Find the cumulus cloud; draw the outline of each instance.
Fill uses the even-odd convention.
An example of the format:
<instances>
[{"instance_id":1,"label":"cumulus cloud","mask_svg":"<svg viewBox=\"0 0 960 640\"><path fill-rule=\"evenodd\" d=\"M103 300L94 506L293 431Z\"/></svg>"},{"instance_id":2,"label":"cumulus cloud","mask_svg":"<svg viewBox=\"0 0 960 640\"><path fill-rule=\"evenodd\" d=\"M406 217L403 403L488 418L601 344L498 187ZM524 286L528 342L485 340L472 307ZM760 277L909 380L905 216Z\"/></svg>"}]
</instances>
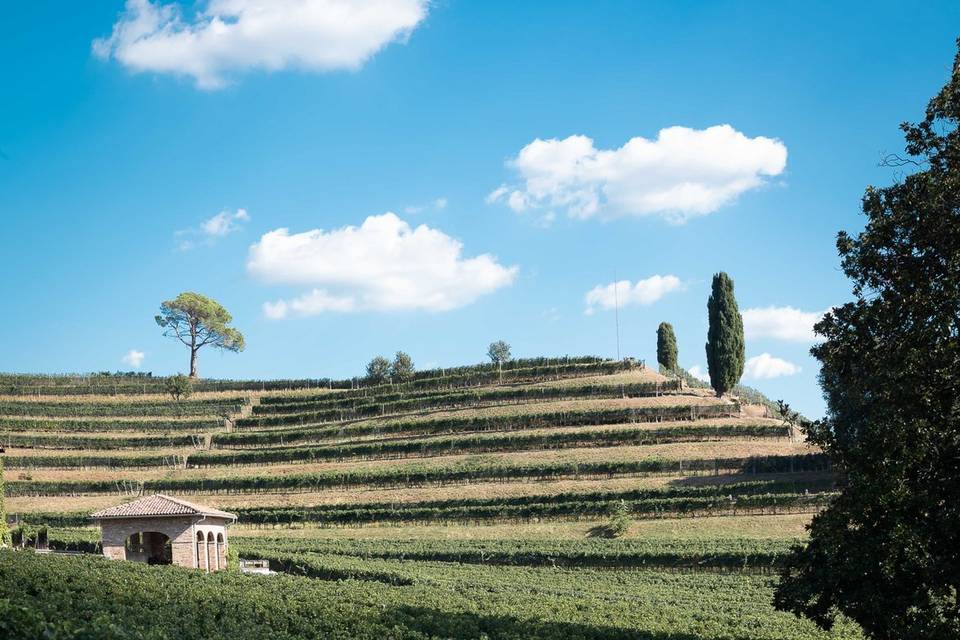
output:
<instances>
[{"instance_id":1,"label":"cumulus cloud","mask_svg":"<svg viewBox=\"0 0 960 640\"><path fill-rule=\"evenodd\" d=\"M136 369L140 368L145 358L145 353L131 348L121 359L122 362Z\"/></svg>"},{"instance_id":2,"label":"cumulus cloud","mask_svg":"<svg viewBox=\"0 0 960 640\"><path fill-rule=\"evenodd\" d=\"M785 360L772 356L768 353L762 353L761 355L749 358L745 363L744 372L745 377L756 379L769 379L793 375L801 371L801 367Z\"/></svg>"},{"instance_id":3,"label":"cumulus cloud","mask_svg":"<svg viewBox=\"0 0 960 640\"><path fill-rule=\"evenodd\" d=\"M216 89L224 86L230 73L254 69L269 71L300 69L312 71L356 70L387 44L404 41L425 18L428 10L428 0L209 0L194 12L185 12L181 3L146 0L127 0L125 10L114 25L110 36L95 40L92 46L94 54L103 59L113 58L134 72L168 73L192 77L199 88Z\"/></svg>"},{"instance_id":4,"label":"cumulus cloud","mask_svg":"<svg viewBox=\"0 0 960 640\"><path fill-rule=\"evenodd\" d=\"M782 307L771 306L763 308L753 308L747 309L742 312L745 333L748 338L761 338L765 337L788 341L807 342L814 342L816 338L813 327L824 315L825 311L811 312L805 312L790 306Z\"/></svg>"},{"instance_id":5,"label":"cumulus cloud","mask_svg":"<svg viewBox=\"0 0 960 640\"><path fill-rule=\"evenodd\" d=\"M536 139L524 147L507 165L517 173L520 182L515 185L502 185L489 194L487 202L504 202L516 212L547 208L564 209L570 217L579 219L658 215L671 222L681 223L691 218L708 214L733 201L744 192L761 187L769 177L781 174L786 166L787 149L780 140L764 137L749 138L726 123L700 130L677 126L661 129L655 140L635 136L618 149L598 149L590 137L575 134L564 139Z\"/></svg>"},{"instance_id":6,"label":"cumulus cloud","mask_svg":"<svg viewBox=\"0 0 960 640\"><path fill-rule=\"evenodd\" d=\"M706 383L710 383L710 378L708 372L703 369L700 365L695 365L686 370L690 375L696 379Z\"/></svg>"},{"instance_id":7,"label":"cumulus cloud","mask_svg":"<svg viewBox=\"0 0 960 640\"><path fill-rule=\"evenodd\" d=\"M606 310L614 309L617 304L622 307L633 305L648 305L657 301L668 293L682 289L684 285L678 277L671 275L656 275L640 280L632 284L628 279L605 285L598 285L585 294L586 315L592 315L598 308Z\"/></svg>"},{"instance_id":8,"label":"cumulus cloud","mask_svg":"<svg viewBox=\"0 0 960 640\"><path fill-rule=\"evenodd\" d=\"M213 244L217 239L240 230L244 222L251 220L249 214L245 209L241 208L234 211L224 210L204 221L196 228L180 230L174 234L177 239L178 247L182 251L187 251L201 245Z\"/></svg>"},{"instance_id":9,"label":"cumulus cloud","mask_svg":"<svg viewBox=\"0 0 960 640\"><path fill-rule=\"evenodd\" d=\"M489 253L465 259L462 243L439 230L423 225L413 228L392 212L368 217L359 227L349 226L329 231L317 229L292 234L285 227L268 232L250 248L247 267L250 274L268 283L309 286L309 290L294 298L267 302L263 308L266 316L275 319L296 315L306 316L329 312L412 310L445 311L461 307L512 283L518 271L518 267L502 265Z\"/></svg>"}]
</instances>

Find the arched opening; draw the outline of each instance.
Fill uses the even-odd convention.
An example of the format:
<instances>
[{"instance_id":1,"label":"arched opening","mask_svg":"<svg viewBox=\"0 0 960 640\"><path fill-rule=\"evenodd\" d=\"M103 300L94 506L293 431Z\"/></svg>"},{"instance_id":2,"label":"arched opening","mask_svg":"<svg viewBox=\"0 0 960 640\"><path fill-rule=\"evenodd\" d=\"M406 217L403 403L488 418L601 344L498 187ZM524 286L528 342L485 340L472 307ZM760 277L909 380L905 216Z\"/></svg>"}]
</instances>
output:
<instances>
[{"instance_id":1,"label":"arched opening","mask_svg":"<svg viewBox=\"0 0 960 640\"><path fill-rule=\"evenodd\" d=\"M216 537L217 559L217 565L218 569L226 569L226 555L225 542L223 533L218 533Z\"/></svg>"},{"instance_id":2,"label":"arched opening","mask_svg":"<svg viewBox=\"0 0 960 640\"><path fill-rule=\"evenodd\" d=\"M207 532L207 571L214 571L218 569L217 564L217 559L215 541L214 536L212 532Z\"/></svg>"},{"instance_id":3,"label":"arched opening","mask_svg":"<svg viewBox=\"0 0 960 640\"><path fill-rule=\"evenodd\" d=\"M172 564L172 546L169 537L163 533L147 531L134 533L127 537L125 544L125 558L130 561L143 562L149 564Z\"/></svg>"},{"instance_id":4,"label":"arched opening","mask_svg":"<svg viewBox=\"0 0 960 640\"><path fill-rule=\"evenodd\" d=\"M203 533L198 531L196 534L195 555L196 556L195 567L200 569L205 567L205 550L204 546L205 542Z\"/></svg>"}]
</instances>

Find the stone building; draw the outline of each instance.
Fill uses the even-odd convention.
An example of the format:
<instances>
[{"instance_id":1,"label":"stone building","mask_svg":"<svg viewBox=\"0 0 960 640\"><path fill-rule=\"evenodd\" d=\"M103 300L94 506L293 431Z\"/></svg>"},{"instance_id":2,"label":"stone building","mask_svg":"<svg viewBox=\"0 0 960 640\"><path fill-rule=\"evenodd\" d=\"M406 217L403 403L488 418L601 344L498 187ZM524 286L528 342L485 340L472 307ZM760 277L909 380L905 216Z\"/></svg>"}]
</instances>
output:
<instances>
[{"instance_id":1,"label":"stone building","mask_svg":"<svg viewBox=\"0 0 960 640\"><path fill-rule=\"evenodd\" d=\"M216 571L226 568L227 538L227 526L237 520L236 515L160 494L157 494L93 513L90 518L97 520L101 528L103 554L108 558L158 564L173 564L184 567Z\"/></svg>"}]
</instances>

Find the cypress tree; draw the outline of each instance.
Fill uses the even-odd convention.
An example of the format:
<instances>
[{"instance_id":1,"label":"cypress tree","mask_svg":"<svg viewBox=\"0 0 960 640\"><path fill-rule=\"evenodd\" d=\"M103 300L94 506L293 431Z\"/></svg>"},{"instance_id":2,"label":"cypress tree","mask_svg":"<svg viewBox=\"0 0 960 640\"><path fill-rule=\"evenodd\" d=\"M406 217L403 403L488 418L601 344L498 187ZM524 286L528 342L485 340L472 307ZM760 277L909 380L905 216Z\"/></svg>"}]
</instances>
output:
<instances>
[{"instance_id":1,"label":"cypress tree","mask_svg":"<svg viewBox=\"0 0 960 640\"><path fill-rule=\"evenodd\" d=\"M672 325L665 322L661 322L657 331L657 356L658 362L663 369L674 374L677 370L678 350L675 334Z\"/></svg>"},{"instance_id":2,"label":"cypress tree","mask_svg":"<svg viewBox=\"0 0 960 640\"><path fill-rule=\"evenodd\" d=\"M707 304L709 321L708 338L706 345L706 355L711 385L719 397L734 388L742 376L745 362L745 343L742 318L734 294L734 282L725 272L714 274L712 285L712 292Z\"/></svg>"}]
</instances>

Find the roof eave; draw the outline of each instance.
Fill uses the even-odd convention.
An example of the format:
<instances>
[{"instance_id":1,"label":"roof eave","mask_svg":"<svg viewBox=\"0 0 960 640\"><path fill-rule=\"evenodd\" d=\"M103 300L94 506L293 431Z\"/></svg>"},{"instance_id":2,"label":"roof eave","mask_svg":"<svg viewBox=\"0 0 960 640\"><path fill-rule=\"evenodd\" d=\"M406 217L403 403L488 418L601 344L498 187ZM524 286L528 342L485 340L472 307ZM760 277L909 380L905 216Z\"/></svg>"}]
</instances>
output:
<instances>
[{"instance_id":1,"label":"roof eave","mask_svg":"<svg viewBox=\"0 0 960 640\"><path fill-rule=\"evenodd\" d=\"M207 517L218 518L235 522L239 519L235 514L198 512L199 513L173 514L142 514L136 515L132 514L126 515L103 515L91 514L89 519L98 520L140 519L149 518L188 518Z\"/></svg>"}]
</instances>

